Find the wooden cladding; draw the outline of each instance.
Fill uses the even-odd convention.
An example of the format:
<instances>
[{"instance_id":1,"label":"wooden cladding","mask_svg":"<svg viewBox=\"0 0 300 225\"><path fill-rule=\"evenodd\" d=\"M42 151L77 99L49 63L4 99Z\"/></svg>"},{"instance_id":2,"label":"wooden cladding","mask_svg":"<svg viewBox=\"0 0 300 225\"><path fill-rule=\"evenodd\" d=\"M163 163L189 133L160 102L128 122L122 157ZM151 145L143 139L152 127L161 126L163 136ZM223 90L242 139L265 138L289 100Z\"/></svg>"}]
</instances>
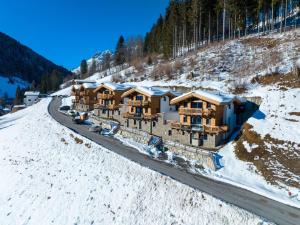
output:
<instances>
[{"instance_id":1,"label":"wooden cladding","mask_svg":"<svg viewBox=\"0 0 300 225\"><path fill-rule=\"evenodd\" d=\"M140 114L128 112L127 112L123 114L123 117L129 119L138 119L149 120L153 120L157 118L158 116L157 114L153 115L149 114L142 114L142 113Z\"/></svg>"},{"instance_id":2,"label":"wooden cladding","mask_svg":"<svg viewBox=\"0 0 300 225\"><path fill-rule=\"evenodd\" d=\"M98 103L94 105L94 108L99 109L104 109L115 110L119 109L119 106L112 104L105 105L105 104Z\"/></svg>"},{"instance_id":3,"label":"wooden cladding","mask_svg":"<svg viewBox=\"0 0 300 225\"><path fill-rule=\"evenodd\" d=\"M98 92L97 97L98 99L109 100L109 99L113 99L114 95L113 94L99 93Z\"/></svg>"},{"instance_id":4,"label":"wooden cladding","mask_svg":"<svg viewBox=\"0 0 300 225\"><path fill-rule=\"evenodd\" d=\"M199 108L179 108L179 115L183 115L198 116L196 115L203 116L214 116L215 114L215 110L214 110L210 108L205 109Z\"/></svg>"},{"instance_id":5,"label":"wooden cladding","mask_svg":"<svg viewBox=\"0 0 300 225\"><path fill-rule=\"evenodd\" d=\"M146 100L129 100L127 104L128 106L137 107L148 107L150 106L150 102Z\"/></svg>"},{"instance_id":6,"label":"wooden cladding","mask_svg":"<svg viewBox=\"0 0 300 225\"><path fill-rule=\"evenodd\" d=\"M228 131L229 129L229 127L227 125L219 126L199 125L189 125L183 124L179 122L174 122L172 123L171 124L171 128L174 129L180 130L193 131L199 131L204 133L215 134L224 133Z\"/></svg>"}]
</instances>

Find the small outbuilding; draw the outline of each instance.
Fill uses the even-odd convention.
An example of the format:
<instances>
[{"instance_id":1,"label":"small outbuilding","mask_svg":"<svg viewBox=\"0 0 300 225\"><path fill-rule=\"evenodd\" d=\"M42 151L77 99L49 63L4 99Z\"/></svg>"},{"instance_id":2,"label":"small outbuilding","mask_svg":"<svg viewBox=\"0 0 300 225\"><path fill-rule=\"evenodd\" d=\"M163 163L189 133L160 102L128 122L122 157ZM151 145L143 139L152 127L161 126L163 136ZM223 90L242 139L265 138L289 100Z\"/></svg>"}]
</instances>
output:
<instances>
[{"instance_id":1,"label":"small outbuilding","mask_svg":"<svg viewBox=\"0 0 300 225\"><path fill-rule=\"evenodd\" d=\"M41 92L37 92L27 91L26 93L25 91L23 103L27 106L31 106L32 105L38 100L40 93Z\"/></svg>"}]
</instances>

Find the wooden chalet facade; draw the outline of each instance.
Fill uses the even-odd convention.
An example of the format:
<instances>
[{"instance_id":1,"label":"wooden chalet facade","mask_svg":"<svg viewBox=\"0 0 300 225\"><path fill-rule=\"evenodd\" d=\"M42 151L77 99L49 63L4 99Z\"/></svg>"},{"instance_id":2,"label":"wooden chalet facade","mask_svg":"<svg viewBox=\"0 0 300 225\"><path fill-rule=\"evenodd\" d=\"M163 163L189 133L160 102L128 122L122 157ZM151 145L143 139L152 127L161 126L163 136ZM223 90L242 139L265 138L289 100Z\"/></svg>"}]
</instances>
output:
<instances>
[{"instance_id":1,"label":"wooden chalet facade","mask_svg":"<svg viewBox=\"0 0 300 225\"><path fill-rule=\"evenodd\" d=\"M176 107L170 105L170 100L178 96L178 93L168 90L158 88L136 87L130 89L121 95L124 102L123 110L124 126L138 129L146 131L152 134L152 128L156 125L159 114L174 111L176 111Z\"/></svg>"},{"instance_id":2,"label":"wooden chalet facade","mask_svg":"<svg viewBox=\"0 0 300 225\"><path fill-rule=\"evenodd\" d=\"M74 108L79 111L90 111L94 109L94 104L96 103L97 99L96 100L96 95L94 92L98 85L95 83L83 83L85 84L77 85L73 85L72 90L72 95L75 96L75 99L73 99Z\"/></svg>"},{"instance_id":3,"label":"wooden chalet facade","mask_svg":"<svg viewBox=\"0 0 300 225\"><path fill-rule=\"evenodd\" d=\"M121 107L122 99L121 97L123 93L130 89L131 87L129 86L107 82L108 83L103 83L98 87L94 90L95 96L96 94L97 101L94 106L94 115L98 116L102 118L119 119L119 116L121 116L120 107Z\"/></svg>"},{"instance_id":4,"label":"wooden chalet facade","mask_svg":"<svg viewBox=\"0 0 300 225\"><path fill-rule=\"evenodd\" d=\"M232 133L236 126L235 104L238 100L233 97L219 94L215 94L202 91L192 91L176 98L171 101L171 104L178 106L179 121L172 122L170 125L175 138L182 143L195 146L200 146L208 148L214 148L224 143L224 142Z\"/></svg>"}]
</instances>

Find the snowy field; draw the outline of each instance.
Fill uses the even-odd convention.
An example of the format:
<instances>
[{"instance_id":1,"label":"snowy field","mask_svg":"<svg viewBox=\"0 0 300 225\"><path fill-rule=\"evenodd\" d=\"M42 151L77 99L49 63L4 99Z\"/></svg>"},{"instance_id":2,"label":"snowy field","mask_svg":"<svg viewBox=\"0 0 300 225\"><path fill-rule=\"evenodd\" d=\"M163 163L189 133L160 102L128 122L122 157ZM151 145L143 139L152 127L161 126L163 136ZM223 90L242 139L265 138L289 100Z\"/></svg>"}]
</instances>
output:
<instances>
[{"instance_id":1,"label":"snowy field","mask_svg":"<svg viewBox=\"0 0 300 225\"><path fill-rule=\"evenodd\" d=\"M55 122L46 111L50 99L45 99L35 105L14 114L10 114L0 118L0 189L0 224L6 225L19 224L78 224L201 224L269 224L258 217L234 206L225 203L206 194L202 193L134 163L103 148L79 136Z\"/></svg>"}]
</instances>

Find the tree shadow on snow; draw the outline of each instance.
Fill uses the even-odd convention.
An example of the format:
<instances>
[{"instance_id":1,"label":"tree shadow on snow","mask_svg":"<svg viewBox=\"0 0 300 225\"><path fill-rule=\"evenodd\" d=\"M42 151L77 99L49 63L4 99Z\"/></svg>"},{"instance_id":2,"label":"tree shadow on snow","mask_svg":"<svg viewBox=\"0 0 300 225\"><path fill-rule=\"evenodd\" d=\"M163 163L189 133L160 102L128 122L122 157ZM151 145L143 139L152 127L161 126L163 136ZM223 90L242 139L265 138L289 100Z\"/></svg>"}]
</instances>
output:
<instances>
[{"instance_id":1,"label":"tree shadow on snow","mask_svg":"<svg viewBox=\"0 0 300 225\"><path fill-rule=\"evenodd\" d=\"M253 115L252 117L258 120L262 120L265 119L266 115L261 111L258 109Z\"/></svg>"}]
</instances>

